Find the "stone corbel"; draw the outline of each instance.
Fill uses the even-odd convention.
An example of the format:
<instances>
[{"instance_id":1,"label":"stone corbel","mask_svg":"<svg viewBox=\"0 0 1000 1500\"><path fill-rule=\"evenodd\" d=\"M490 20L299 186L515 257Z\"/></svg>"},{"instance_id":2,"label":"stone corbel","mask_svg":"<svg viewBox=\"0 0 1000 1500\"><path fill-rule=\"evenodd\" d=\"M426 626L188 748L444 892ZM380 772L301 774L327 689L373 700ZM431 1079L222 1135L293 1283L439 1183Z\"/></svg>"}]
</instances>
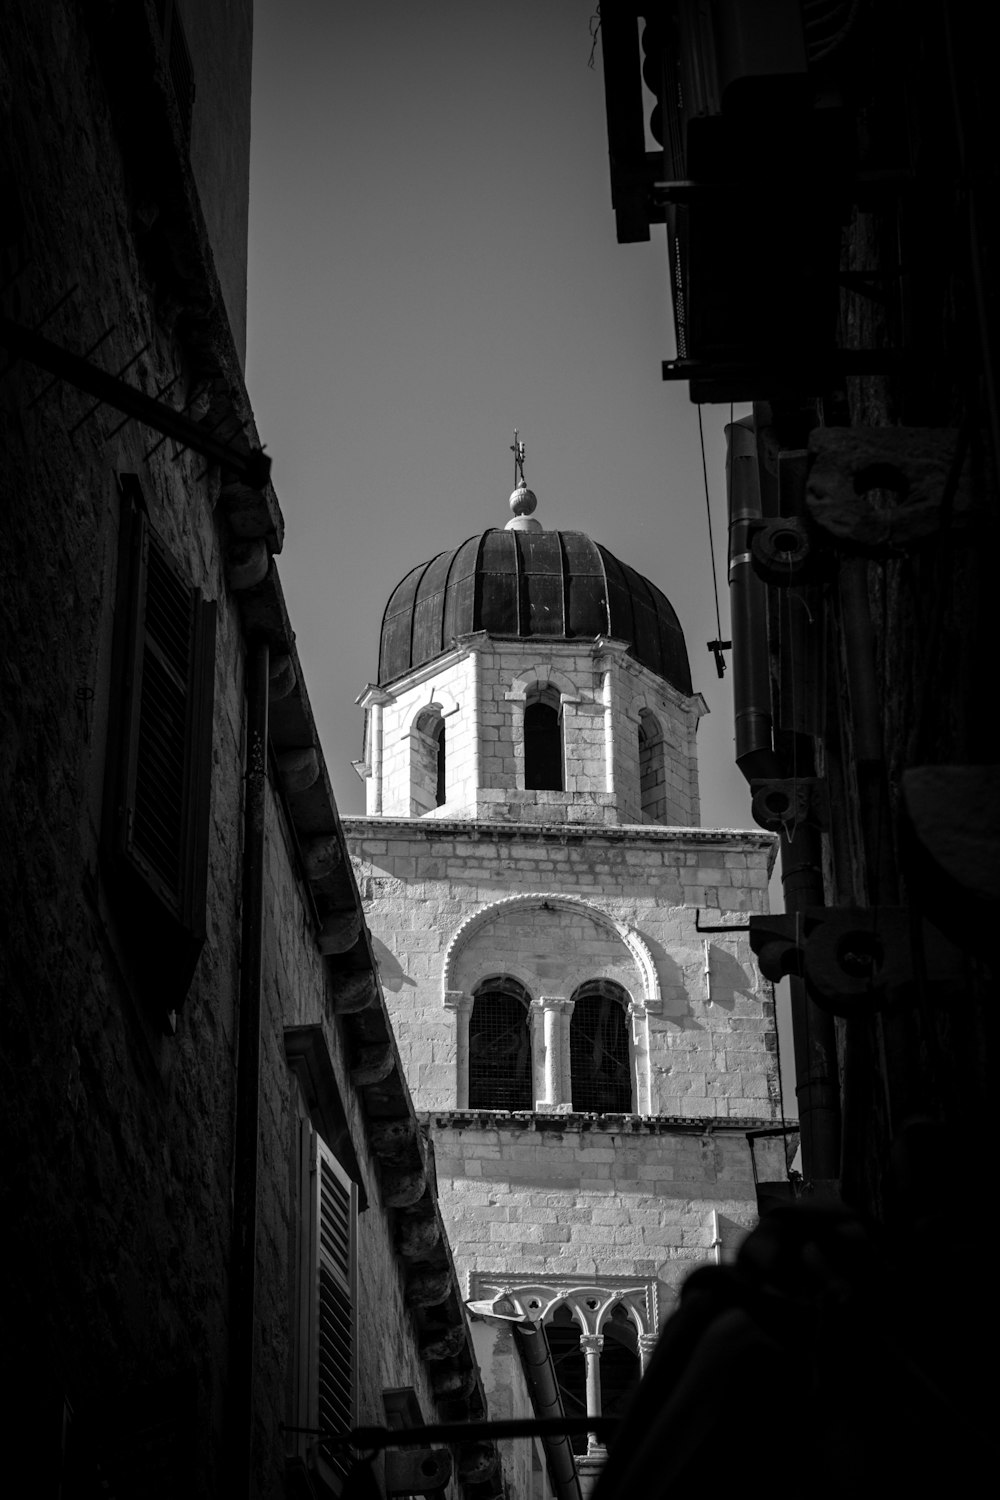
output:
<instances>
[{"instance_id":1,"label":"stone corbel","mask_svg":"<svg viewBox=\"0 0 1000 1500\"><path fill-rule=\"evenodd\" d=\"M885 427L817 428L809 436L810 467L804 496L810 518L836 542L876 555L925 542L941 530L946 514L948 527L965 527L982 504L972 491L971 465L963 465L957 477L952 474L960 435L953 429ZM942 502L950 490L947 510Z\"/></svg>"}]
</instances>

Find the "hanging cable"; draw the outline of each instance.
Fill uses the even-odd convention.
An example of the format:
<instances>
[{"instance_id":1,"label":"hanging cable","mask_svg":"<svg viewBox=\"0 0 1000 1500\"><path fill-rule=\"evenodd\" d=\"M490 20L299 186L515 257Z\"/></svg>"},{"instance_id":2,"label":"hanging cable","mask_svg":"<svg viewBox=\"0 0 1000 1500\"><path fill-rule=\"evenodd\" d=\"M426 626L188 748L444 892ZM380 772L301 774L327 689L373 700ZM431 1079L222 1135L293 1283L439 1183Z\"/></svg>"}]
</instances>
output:
<instances>
[{"instance_id":1,"label":"hanging cable","mask_svg":"<svg viewBox=\"0 0 1000 1500\"><path fill-rule=\"evenodd\" d=\"M707 649L714 654L718 677L723 678L726 668L723 652L731 648L732 642L722 640L720 603L717 580L717 569L714 544L714 537L711 514L710 497L702 415L700 404L698 410L698 418L709 540L711 567L717 626L717 635L715 640L707 643Z\"/></svg>"}]
</instances>

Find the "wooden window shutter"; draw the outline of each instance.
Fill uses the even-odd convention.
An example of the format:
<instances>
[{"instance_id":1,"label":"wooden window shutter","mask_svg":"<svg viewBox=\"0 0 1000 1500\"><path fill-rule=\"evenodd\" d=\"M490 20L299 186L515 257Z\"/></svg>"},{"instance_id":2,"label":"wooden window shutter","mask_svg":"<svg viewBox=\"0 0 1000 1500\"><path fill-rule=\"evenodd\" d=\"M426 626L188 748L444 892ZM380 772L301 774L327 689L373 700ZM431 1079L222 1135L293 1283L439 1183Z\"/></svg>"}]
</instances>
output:
<instances>
[{"instance_id":1,"label":"wooden window shutter","mask_svg":"<svg viewBox=\"0 0 1000 1500\"><path fill-rule=\"evenodd\" d=\"M113 847L119 867L197 944L204 938L211 764L216 607L181 575L165 544L149 524L135 476L122 476L122 525L116 641L117 725L112 725L112 761L109 781Z\"/></svg>"},{"instance_id":2,"label":"wooden window shutter","mask_svg":"<svg viewBox=\"0 0 1000 1500\"><path fill-rule=\"evenodd\" d=\"M303 1356L299 1390L301 1425L328 1432L347 1432L355 1423L357 1379L356 1270L357 1188L310 1122L303 1121L303 1158L307 1168L304 1178L303 1295L301 1302L300 1343ZM336 1490L351 1463L349 1450L309 1439L309 1465Z\"/></svg>"}]
</instances>

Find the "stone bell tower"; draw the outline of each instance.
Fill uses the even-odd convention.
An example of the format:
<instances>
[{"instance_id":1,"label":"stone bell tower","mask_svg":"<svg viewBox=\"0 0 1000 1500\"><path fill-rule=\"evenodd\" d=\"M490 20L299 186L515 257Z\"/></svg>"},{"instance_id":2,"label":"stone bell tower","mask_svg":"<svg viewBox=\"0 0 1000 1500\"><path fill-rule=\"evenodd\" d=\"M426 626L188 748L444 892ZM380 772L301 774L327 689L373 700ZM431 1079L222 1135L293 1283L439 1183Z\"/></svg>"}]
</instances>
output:
<instances>
[{"instance_id":1,"label":"stone bell tower","mask_svg":"<svg viewBox=\"0 0 1000 1500\"><path fill-rule=\"evenodd\" d=\"M765 910L774 843L770 834L700 829L695 729L706 705L692 687L684 638L676 614L660 589L581 532L543 529L523 474L523 448L514 437L518 479L506 528L486 530L411 570L392 593L382 621L378 681L363 692L367 815L344 819L403 1064L434 1144L439 1192L456 1263L478 1312L497 1315L480 1330L500 1405L505 1360L514 1360L513 1323L543 1323L566 1411L611 1415L637 1377L684 1275L699 1261L720 1257L756 1219L754 1179L746 1132L775 1123L778 1093L773 998L759 978L744 932L748 913ZM783 1177L780 1142L757 1142L757 1172ZM573 1443L582 1478L596 1470L602 1450L594 1438ZM528 1461L511 1447L511 1475Z\"/></svg>"}]
</instances>

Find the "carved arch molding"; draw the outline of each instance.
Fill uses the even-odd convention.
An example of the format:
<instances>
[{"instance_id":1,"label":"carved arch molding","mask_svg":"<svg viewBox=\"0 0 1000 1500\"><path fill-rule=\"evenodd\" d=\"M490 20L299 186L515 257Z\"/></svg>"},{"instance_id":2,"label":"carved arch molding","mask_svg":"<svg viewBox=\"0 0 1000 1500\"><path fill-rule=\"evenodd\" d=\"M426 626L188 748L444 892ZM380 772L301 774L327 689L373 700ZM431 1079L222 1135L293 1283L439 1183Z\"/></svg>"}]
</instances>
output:
<instances>
[{"instance_id":1,"label":"carved arch molding","mask_svg":"<svg viewBox=\"0 0 1000 1500\"><path fill-rule=\"evenodd\" d=\"M442 974L442 1001L449 1006L458 988L455 981L459 958L471 940L486 927L508 914L523 910L562 911L587 917L599 928L620 941L630 956L639 979L640 994L634 997L633 1010L657 1011L662 997L655 963L651 951L640 935L626 924L617 921L595 904L581 897L548 893L530 893L500 899L472 914L456 929L446 949Z\"/></svg>"}]
</instances>

